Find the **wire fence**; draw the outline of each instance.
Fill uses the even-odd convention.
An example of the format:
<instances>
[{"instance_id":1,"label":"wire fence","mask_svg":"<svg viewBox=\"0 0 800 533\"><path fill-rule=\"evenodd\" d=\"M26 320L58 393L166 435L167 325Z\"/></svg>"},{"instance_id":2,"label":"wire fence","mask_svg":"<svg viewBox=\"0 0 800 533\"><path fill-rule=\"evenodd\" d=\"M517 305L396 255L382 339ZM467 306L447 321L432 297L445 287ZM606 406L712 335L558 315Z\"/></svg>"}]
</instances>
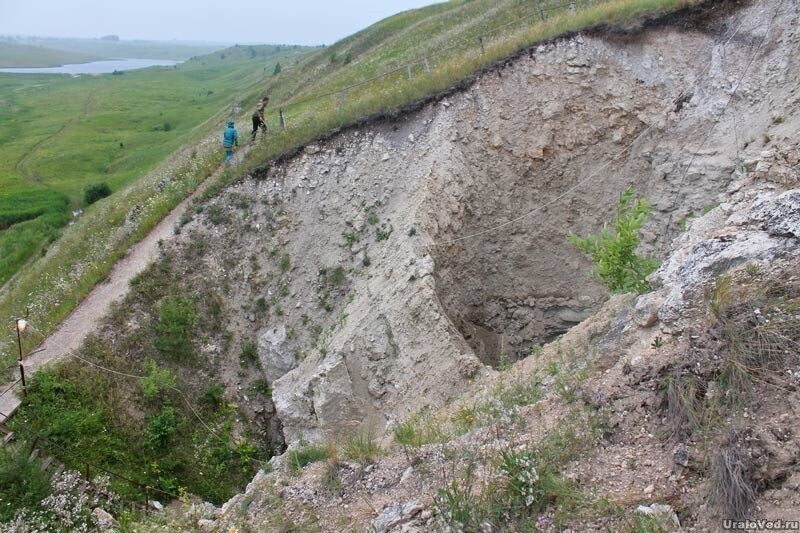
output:
<instances>
[{"instance_id":1,"label":"wire fence","mask_svg":"<svg viewBox=\"0 0 800 533\"><path fill-rule=\"evenodd\" d=\"M126 503L130 504L142 510L146 510L149 506L150 495L158 494L173 499L176 495L149 484L143 483L108 468L87 460L66 449L46 436L22 425L16 425L13 430L24 434L33 441L31 448L31 455L39 444L43 443L60 457L67 458L75 465L80 465L84 467L81 473L87 483L100 493L110 494L106 488L94 484L92 473L101 473L126 482L142 491L145 498L144 504L132 499L126 499ZM8 418L8 414L0 412L0 416Z\"/></svg>"}]
</instances>

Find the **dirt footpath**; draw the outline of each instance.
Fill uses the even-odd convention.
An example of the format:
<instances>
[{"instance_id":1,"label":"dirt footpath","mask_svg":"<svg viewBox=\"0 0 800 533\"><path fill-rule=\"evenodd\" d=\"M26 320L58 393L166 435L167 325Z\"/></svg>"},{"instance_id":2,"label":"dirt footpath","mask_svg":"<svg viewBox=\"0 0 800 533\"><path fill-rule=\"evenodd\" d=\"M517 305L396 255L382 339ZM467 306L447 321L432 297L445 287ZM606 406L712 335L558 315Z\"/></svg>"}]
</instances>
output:
<instances>
[{"instance_id":1,"label":"dirt footpath","mask_svg":"<svg viewBox=\"0 0 800 533\"><path fill-rule=\"evenodd\" d=\"M43 366L66 355L70 352L78 349L85 338L99 321L109 310L112 303L121 300L127 293L131 279L142 271L157 258L160 240L166 242L174 237L174 228L187 207L194 198L199 197L221 172L226 167L222 166L200 185L196 191L182 202L154 227L148 235L132 247L128 252L113 268L106 281L97 285L45 341L25 359L26 378ZM0 424L4 423L22 402L15 393L20 391L19 384L13 392L9 392L0 396ZM244 146L236 153L234 162L239 163L249 150L249 146ZM11 384L2 385L0 392L5 391Z\"/></svg>"}]
</instances>

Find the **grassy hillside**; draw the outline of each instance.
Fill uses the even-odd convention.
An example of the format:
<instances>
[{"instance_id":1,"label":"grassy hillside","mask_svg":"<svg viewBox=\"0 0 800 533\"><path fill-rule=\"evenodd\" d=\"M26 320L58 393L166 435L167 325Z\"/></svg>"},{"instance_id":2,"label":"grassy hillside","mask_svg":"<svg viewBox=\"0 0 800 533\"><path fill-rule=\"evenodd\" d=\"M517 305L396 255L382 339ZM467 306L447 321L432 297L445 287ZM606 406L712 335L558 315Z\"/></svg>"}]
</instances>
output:
<instances>
[{"instance_id":1,"label":"grassy hillside","mask_svg":"<svg viewBox=\"0 0 800 533\"><path fill-rule=\"evenodd\" d=\"M272 130L277 132L269 144L251 154L253 163L282 153L339 127L356 122L367 116L407 105L449 88L478 71L520 50L547 39L602 23L623 24L649 13L673 10L696 2L692 0L580 0L576 2L508 0L454 0L395 15L313 54L289 71L284 71L266 86L273 96L270 124L279 124L277 109L283 108L290 125L289 131Z\"/></svg>"},{"instance_id":2,"label":"grassy hillside","mask_svg":"<svg viewBox=\"0 0 800 533\"><path fill-rule=\"evenodd\" d=\"M123 75L73 78L62 76L0 74L0 97L5 105L0 108L0 255L0 285L56 236L54 231L70 219L70 209L84 208L83 189L89 183L106 182L114 192L122 189L178 148L190 141L193 128L233 102L242 93L260 82L263 76L262 63L267 57L241 52L191 61L172 69L158 68L127 72ZM270 59L284 57L287 52L276 52L270 47Z\"/></svg>"},{"instance_id":3,"label":"grassy hillside","mask_svg":"<svg viewBox=\"0 0 800 533\"><path fill-rule=\"evenodd\" d=\"M87 53L64 51L46 47L0 42L0 68L33 67L49 67L75 63L83 63L101 59L101 56Z\"/></svg>"}]
</instances>

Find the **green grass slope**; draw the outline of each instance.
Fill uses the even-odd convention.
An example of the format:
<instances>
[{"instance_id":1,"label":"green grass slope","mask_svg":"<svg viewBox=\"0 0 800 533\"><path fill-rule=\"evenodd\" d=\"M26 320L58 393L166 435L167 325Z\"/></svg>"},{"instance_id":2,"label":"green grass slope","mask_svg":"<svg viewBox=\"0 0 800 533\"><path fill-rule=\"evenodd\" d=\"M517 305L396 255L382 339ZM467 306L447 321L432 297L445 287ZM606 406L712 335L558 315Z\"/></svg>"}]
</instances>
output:
<instances>
[{"instance_id":1,"label":"green grass slope","mask_svg":"<svg viewBox=\"0 0 800 533\"><path fill-rule=\"evenodd\" d=\"M4 283L24 264L54 238L56 230L70 220L70 210L83 207L82 191L88 183L106 182L114 191L122 189L189 141L195 127L262 81L264 74L263 61L276 61L287 54L268 47L253 55L244 50L189 61L174 68L154 68L127 72L123 75L87 76L76 78L58 75L0 74L0 144L0 284Z\"/></svg>"},{"instance_id":2,"label":"green grass slope","mask_svg":"<svg viewBox=\"0 0 800 533\"><path fill-rule=\"evenodd\" d=\"M697 3L693 0L579 0L575 2L548 0L533 2L522 0L453 0L398 14L310 55L293 68L284 70L266 85L273 97L269 122L277 126L279 122L277 109L282 107L291 127L286 131L272 130L277 132L269 145L251 153L253 164L286 152L316 137L369 116L412 104L456 85L480 70L538 42L599 24L624 24L647 14L669 11Z\"/></svg>"}]
</instances>

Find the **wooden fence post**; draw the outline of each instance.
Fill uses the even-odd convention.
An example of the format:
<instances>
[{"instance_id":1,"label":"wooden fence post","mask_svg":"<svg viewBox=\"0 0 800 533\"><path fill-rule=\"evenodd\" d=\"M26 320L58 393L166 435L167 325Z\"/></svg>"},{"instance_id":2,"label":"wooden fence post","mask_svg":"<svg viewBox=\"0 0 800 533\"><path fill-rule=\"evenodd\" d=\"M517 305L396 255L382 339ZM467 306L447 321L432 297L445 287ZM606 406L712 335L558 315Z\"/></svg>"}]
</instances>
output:
<instances>
[{"instance_id":1,"label":"wooden fence post","mask_svg":"<svg viewBox=\"0 0 800 533\"><path fill-rule=\"evenodd\" d=\"M480 45L482 54L486 54L485 53L484 39L483 36L479 36L478 38Z\"/></svg>"},{"instance_id":2,"label":"wooden fence post","mask_svg":"<svg viewBox=\"0 0 800 533\"><path fill-rule=\"evenodd\" d=\"M423 59L423 62L426 73L430 74L431 71L427 56L426 58L425 56Z\"/></svg>"},{"instance_id":3,"label":"wooden fence post","mask_svg":"<svg viewBox=\"0 0 800 533\"><path fill-rule=\"evenodd\" d=\"M407 68L408 81L410 82L413 81L412 70L412 69L411 65L408 65Z\"/></svg>"},{"instance_id":4,"label":"wooden fence post","mask_svg":"<svg viewBox=\"0 0 800 533\"><path fill-rule=\"evenodd\" d=\"M288 127L286 116L283 108L279 108L280 125L283 130L286 130Z\"/></svg>"}]
</instances>

